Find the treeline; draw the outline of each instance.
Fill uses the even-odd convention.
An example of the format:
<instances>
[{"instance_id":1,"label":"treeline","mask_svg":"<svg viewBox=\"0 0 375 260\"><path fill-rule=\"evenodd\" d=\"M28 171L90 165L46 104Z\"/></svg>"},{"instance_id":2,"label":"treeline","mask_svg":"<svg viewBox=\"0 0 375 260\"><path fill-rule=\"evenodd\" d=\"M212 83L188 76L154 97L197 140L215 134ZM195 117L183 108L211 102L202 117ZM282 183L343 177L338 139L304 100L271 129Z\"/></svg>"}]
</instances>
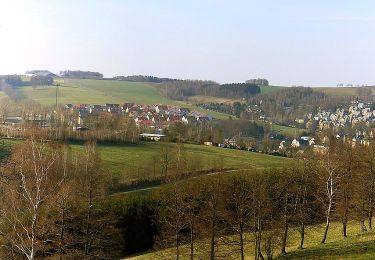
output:
<instances>
[{"instance_id":1,"label":"treeline","mask_svg":"<svg viewBox=\"0 0 375 260\"><path fill-rule=\"evenodd\" d=\"M226 84L220 85L219 90L217 96L222 97L243 98L246 98L260 93L260 88L258 85L247 83L234 83L230 84Z\"/></svg>"},{"instance_id":2,"label":"treeline","mask_svg":"<svg viewBox=\"0 0 375 260\"><path fill-rule=\"evenodd\" d=\"M142 82L157 83L168 82L177 81L177 79L163 78L161 78L153 76L135 75L131 75L133 76L117 76L112 78L115 80L125 81L138 82Z\"/></svg>"},{"instance_id":3,"label":"treeline","mask_svg":"<svg viewBox=\"0 0 375 260\"><path fill-rule=\"evenodd\" d=\"M169 98L177 100L184 100L191 96L198 95L229 98L247 98L256 95L260 93L260 89L258 85L246 83L241 83L225 84L221 85L215 82L211 81L185 80L176 80L178 81L167 82L162 84L158 86L159 90L166 96Z\"/></svg>"},{"instance_id":4,"label":"treeline","mask_svg":"<svg viewBox=\"0 0 375 260\"><path fill-rule=\"evenodd\" d=\"M60 71L60 76L66 78L85 79L102 79L104 75L98 72L84 71L76 70L78 71L66 70L64 71Z\"/></svg>"},{"instance_id":5,"label":"treeline","mask_svg":"<svg viewBox=\"0 0 375 260\"><path fill-rule=\"evenodd\" d=\"M183 123L179 123L172 125L167 129L165 133L170 141L177 142L190 143L201 144L205 142L211 142L216 145L224 143L224 139L230 139L236 137L254 137L252 138L263 139L265 131L263 126L257 124L257 123L245 120L235 120L229 119L227 120L220 120L205 124L197 124L193 125L191 124L187 125Z\"/></svg>"},{"instance_id":6,"label":"treeline","mask_svg":"<svg viewBox=\"0 0 375 260\"><path fill-rule=\"evenodd\" d=\"M265 86L269 86L269 81L267 79L263 79L257 78L259 79L251 79L246 81L246 83L258 85Z\"/></svg>"},{"instance_id":7,"label":"treeline","mask_svg":"<svg viewBox=\"0 0 375 260\"><path fill-rule=\"evenodd\" d=\"M152 244L160 258L189 258L214 259L218 258L233 259L246 259L252 256L256 259L270 259L279 254L286 255L291 231L296 229L299 233L299 249L305 248L309 236L307 227L311 225L324 224L324 231L320 234L322 244L326 242L333 221L341 223L343 237L350 235L347 226L350 220L356 222L363 233L373 228L374 191L375 142L366 147L362 146L354 148L349 144L332 139L326 153L316 154L307 152L299 156L290 164L284 168L264 171L251 170L233 175L220 175L180 182L177 175L169 180L169 184L149 197L135 208L143 207L134 218L140 222L142 238ZM143 250L148 247L139 239L131 243L141 245ZM183 167L183 159L179 168ZM153 213L148 216L146 212Z\"/></svg>"},{"instance_id":8,"label":"treeline","mask_svg":"<svg viewBox=\"0 0 375 260\"><path fill-rule=\"evenodd\" d=\"M247 107L246 103L235 102L231 103L215 103L211 102L209 103L197 104L197 106L198 106L205 109L212 110L223 113L236 116L238 118L246 118L246 116L244 113Z\"/></svg>"},{"instance_id":9,"label":"treeline","mask_svg":"<svg viewBox=\"0 0 375 260\"><path fill-rule=\"evenodd\" d=\"M117 220L106 199L107 179L101 167L100 159L94 143L87 143L82 150L73 152L68 145L46 141L38 134L13 148L11 157L0 165L1 177L1 209L0 226L2 235L0 239L1 248L0 255L2 259L33 259L42 258L79 259L87 258L96 259L113 258L121 256L122 239L119 229L116 225Z\"/></svg>"},{"instance_id":10,"label":"treeline","mask_svg":"<svg viewBox=\"0 0 375 260\"><path fill-rule=\"evenodd\" d=\"M32 76L29 80L25 80L19 75L3 75L5 76L0 76L0 79L5 80L6 84L14 88L18 87L31 86L48 86L53 84L53 77L49 76L44 76L40 75Z\"/></svg>"},{"instance_id":11,"label":"treeline","mask_svg":"<svg viewBox=\"0 0 375 260\"><path fill-rule=\"evenodd\" d=\"M308 87L292 87L288 88L284 88L278 91L257 96L249 99L248 104L251 106L257 105L261 112L272 121L277 123L286 124L293 123L296 118L301 117L307 113L313 113L317 112L318 108L324 109L325 108L334 108L343 102L344 98L329 96L322 92L316 91Z\"/></svg>"}]
</instances>

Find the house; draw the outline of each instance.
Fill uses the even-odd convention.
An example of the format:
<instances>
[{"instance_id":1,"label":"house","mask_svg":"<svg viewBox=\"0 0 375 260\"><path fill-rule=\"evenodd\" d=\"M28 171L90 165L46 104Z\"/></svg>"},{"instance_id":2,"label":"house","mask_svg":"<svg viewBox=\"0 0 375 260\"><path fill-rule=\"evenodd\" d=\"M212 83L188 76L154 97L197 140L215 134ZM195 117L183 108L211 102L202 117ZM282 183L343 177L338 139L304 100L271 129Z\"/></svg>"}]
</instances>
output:
<instances>
[{"instance_id":1,"label":"house","mask_svg":"<svg viewBox=\"0 0 375 260\"><path fill-rule=\"evenodd\" d=\"M194 116L184 116L182 119L182 121L186 124L196 123L198 122L196 117Z\"/></svg>"},{"instance_id":2,"label":"house","mask_svg":"<svg viewBox=\"0 0 375 260\"><path fill-rule=\"evenodd\" d=\"M71 104L65 104L64 107L66 109L72 109L73 107L73 105Z\"/></svg>"},{"instance_id":3,"label":"house","mask_svg":"<svg viewBox=\"0 0 375 260\"><path fill-rule=\"evenodd\" d=\"M285 145L285 141L282 141L279 146L279 150L282 151L286 149Z\"/></svg>"},{"instance_id":4,"label":"house","mask_svg":"<svg viewBox=\"0 0 375 260\"><path fill-rule=\"evenodd\" d=\"M146 140L158 141L164 137L166 136L162 134L143 133L139 135L141 136L140 137Z\"/></svg>"},{"instance_id":5,"label":"house","mask_svg":"<svg viewBox=\"0 0 375 260\"><path fill-rule=\"evenodd\" d=\"M91 106L90 107L89 112L90 114L100 112L104 111L103 110L103 109L101 105L93 105Z\"/></svg>"},{"instance_id":6,"label":"house","mask_svg":"<svg viewBox=\"0 0 375 260\"><path fill-rule=\"evenodd\" d=\"M116 112L120 110L120 105L118 104L112 104L108 103L104 105L106 111L111 112Z\"/></svg>"},{"instance_id":7,"label":"house","mask_svg":"<svg viewBox=\"0 0 375 260\"><path fill-rule=\"evenodd\" d=\"M42 71L40 72L35 73L31 76L34 77L57 77L57 75L49 71Z\"/></svg>"},{"instance_id":8,"label":"house","mask_svg":"<svg viewBox=\"0 0 375 260\"><path fill-rule=\"evenodd\" d=\"M168 110L168 106L166 105L157 105L156 104L155 109L157 113L161 113L166 111Z\"/></svg>"},{"instance_id":9,"label":"house","mask_svg":"<svg viewBox=\"0 0 375 260\"><path fill-rule=\"evenodd\" d=\"M299 148L300 146L300 142L298 140L294 139L291 144L291 147L294 148Z\"/></svg>"},{"instance_id":10,"label":"house","mask_svg":"<svg viewBox=\"0 0 375 260\"><path fill-rule=\"evenodd\" d=\"M22 121L23 120L21 116L6 116L4 119L4 123L5 125L14 126L20 124Z\"/></svg>"}]
</instances>

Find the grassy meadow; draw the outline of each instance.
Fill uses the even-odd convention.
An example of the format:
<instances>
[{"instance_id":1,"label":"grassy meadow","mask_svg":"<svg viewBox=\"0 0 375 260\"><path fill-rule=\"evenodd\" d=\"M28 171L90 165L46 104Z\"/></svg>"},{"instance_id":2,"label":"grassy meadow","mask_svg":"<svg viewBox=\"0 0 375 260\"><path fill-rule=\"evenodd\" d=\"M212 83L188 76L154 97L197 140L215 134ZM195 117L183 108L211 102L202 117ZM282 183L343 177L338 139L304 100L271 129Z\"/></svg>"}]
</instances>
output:
<instances>
[{"instance_id":1,"label":"grassy meadow","mask_svg":"<svg viewBox=\"0 0 375 260\"><path fill-rule=\"evenodd\" d=\"M162 166L161 161L161 152L162 146L167 147L171 161L174 160L177 148L175 143L168 143L164 144L153 142L145 142L135 145L124 145L102 144L98 146L104 169L108 172L115 175L121 175L126 180L136 179L148 177L153 177L160 174ZM184 149L190 169L194 170L218 168L225 168L244 169L252 167L259 168L281 167L290 160L288 158L278 157L239 150L205 146L199 145L185 144ZM72 145L73 149L83 149L82 145Z\"/></svg>"},{"instance_id":2,"label":"grassy meadow","mask_svg":"<svg viewBox=\"0 0 375 260\"><path fill-rule=\"evenodd\" d=\"M175 158L177 148L175 143L146 142L142 142L134 145L118 144L98 144L98 148L104 170L110 174L123 176L126 180L148 177L154 177L153 174L159 175L161 171L161 151L162 147L167 148L171 163ZM279 157L234 149L229 149L199 145L185 144L183 150L187 158L188 163L192 170L196 170L218 168L228 168L239 169L256 168L260 169L276 167L281 167L287 163L291 159L283 157ZM22 141L19 140L0 139L0 144L8 150L12 146ZM72 151L82 151L84 147L80 144L71 144Z\"/></svg>"},{"instance_id":3,"label":"grassy meadow","mask_svg":"<svg viewBox=\"0 0 375 260\"><path fill-rule=\"evenodd\" d=\"M328 95L335 96L357 96L358 94L358 89L361 87L316 87L312 89L316 90L314 91L319 91L324 93ZM375 95L375 87L374 88L373 86L368 88L371 89L372 95Z\"/></svg>"},{"instance_id":4,"label":"grassy meadow","mask_svg":"<svg viewBox=\"0 0 375 260\"><path fill-rule=\"evenodd\" d=\"M229 115L213 111L198 108L191 104L185 102L181 102L168 99L162 96L160 92L156 88L150 84L144 83L110 80L73 79L62 79L58 81L61 86L58 87L58 104L65 104L69 103L76 104L93 104L116 103L122 104L128 102L147 105L160 104L165 104L191 108L219 119L227 119ZM39 86L35 88L31 87L22 87L17 90L20 97L26 99L30 99L44 105L53 105L56 101L56 87L50 86Z\"/></svg>"},{"instance_id":5,"label":"grassy meadow","mask_svg":"<svg viewBox=\"0 0 375 260\"><path fill-rule=\"evenodd\" d=\"M275 86L269 85L271 86L260 86L261 94L265 94L277 91L282 89L283 88L285 87L279 86Z\"/></svg>"},{"instance_id":6,"label":"grassy meadow","mask_svg":"<svg viewBox=\"0 0 375 260\"><path fill-rule=\"evenodd\" d=\"M348 226L348 237L344 238L341 233L341 224L336 222L331 224L327 241L324 245L320 243L324 229L323 225L310 226L306 228L305 243L305 250L298 249L299 243L299 232L294 229L290 230L287 246L287 256L281 256L280 254L278 241L280 238L276 236L274 237L276 244L274 250L274 255L275 259L361 259L375 259L375 231L364 232L360 232L359 223L350 222ZM170 254L171 251L167 250L162 250L164 251L155 252L128 258L134 260L140 260L163 259ZM253 235L248 233L245 237L246 251L245 259L254 259ZM188 253L189 248L184 245L182 252ZM207 245L206 241L200 241L203 249ZM234 254L233 257L227 259L240 259L239 255ZM222 249L226 250L225 246L222 246ZM263 255L266 256L263 249Z\"/></svg>"}]
</instances>

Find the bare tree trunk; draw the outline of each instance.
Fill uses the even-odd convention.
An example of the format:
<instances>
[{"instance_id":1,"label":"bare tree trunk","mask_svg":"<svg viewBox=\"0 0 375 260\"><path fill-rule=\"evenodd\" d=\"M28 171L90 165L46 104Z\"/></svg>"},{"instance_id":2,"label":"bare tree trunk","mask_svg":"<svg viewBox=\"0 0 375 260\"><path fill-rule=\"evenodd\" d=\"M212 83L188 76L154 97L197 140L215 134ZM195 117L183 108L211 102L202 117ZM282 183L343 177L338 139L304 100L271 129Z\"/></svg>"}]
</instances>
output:
<instances>
[{"instance_id":1,"label":"bare tree trunk","mask_svg":"<svg viewBox=\"0 0 375 260\"><path fill-rule=\"evenodd\" d=\"M367 229L365 223L365 201L366 200L362 199L362 211L360 223L360 228L361 232L363 232L367 231Z\"/></svg>"},{"instance_id":2,"label":"bare tree trunk","mask_svg":"<svg viewBox=\"0 0 375 260\"><path fill-rule=\"evenodd\" d=\"M288 195L286 195L285 198L284 215L284 232L282 240L282 246L281 251L282 255L286 255L287 254L286 249L287 239L289 226L288 219Z\"/></svg>"},{"instance_id":3,"label":"bare tree trunk","mask_svg":"<svg viewBox=\"0 0 375 260\"><path fill-rule=\"evenodd\" d=\"M343 235L346 239L347 235L347 229L348 215L348 211L349 205L348 201L349 201L347 192L344 189L344 215L342 221L342 229Z\"/></svg>"},{"instance_id":4,"label":"bare tree trunk","mask_svg":"<svg viewBox=\"0 0 375 260\"><path fill-rule=\"evenodd\" d=\"M214 260L215 258L215 216L215 212L213 212L211 221L211 225L210 229L211 233L210 244L210 260Z\"/></svg>"},{"instance_id":5,"label":"bare tree trunk","mask_svg":"<svg viewBox=\"0 0 375 260\"><path fill-rule=\"evenodd\" d=\"M90 173L90 177L89 184L90 185L89 190L88 210L87 214L85 236L86 237L85 242L85 255L88 255L90 252L90 234L91 224L90 226L91 218L91 213L93 205L92 198L92 177Z\"/></svg>"},{"instance_id":6,"label":"bare tree trunk","mask_svg":"<svg viewBox=\"0 0 375 260\"><path fill-rule=\"evenodd\" d=\"M61 222L59 242L59 259L63 259L62 254L63 256L64 248L64 241L65 223L65 200L66 199L62 198L61 205Z\"/></svg>"},{"instance_id":7,"label":"bare tree trunk","mask_svg":"<svg viewBox=\"0 0 375 260\"><path fill-rule=\"evenodd\" d=\"M326 213L326 224L324 234L321 243L325 243L327 236L330 224L330 217L332 209L333 203L334 190L333 187L333 176L331 172L328 180L326 184L326 190L328 198L328 205Z\"/></svg>"},{"instance_id":8,"label":"bare tree trunk","mask_svg":"<svg viewBox=\"0 0 375 260\"><path fill-rule=\"evenodd\" d=\"M178 228L177 226L175 235L176 243L176 260L179 260L180 256L180 238Z\"/></svg>"},{"instance_id":9,"label":"bare tree trunk","mask_svg":"<svg viewBox=\"0 0 375 260\"><path fill-rule=\"evenodd\" d=\"M331 200L330 200L327 211L326 216L326 224L324 233L321 243L325 243L327 236L330 224L330 220L331 208L332 204Z\"/></svg>"},{"instance_id":10,"label":"bare tree trunk","mask_svg":"<svg viewBox=\"0 0 375 260\"><path fill-rule=\"evenodd\" d=\"M266 250L267 258L268 260L272 260L273 256L272 243L272 237L270 236L267 237Z\"/></svg>"},{"instance_id":11,"label":"bare tree trunk","mask_svg":"<svg viewBox=\"0 0 375 260\"><path fill-rule=\"evenodd\" d=\"M305 226L304 222L302 222L300 228L300 242L299 249L304 249L304 245L305 233Z\"/></svg>"},{"instance_id":12,"label":"bare tree trunk","mask_svg":"<svg viewBox=\"0 0 375 260\"><path fill-rule=\"evenodd\" d=\"M190 228L190 259L193 260L194 258L194 225L191 221Z\"/></svg>"},{"instance_id":13,"label":"bare tree trunk","mask_svg":"<svg viewBox=\"0 0 375 260\"><path fill-rule=\"evenodd\" d=\"M375 184L375 180L373 176L371 176L372 180L371 187L371 194L369 200L369 204L368 221L369 229L372 230L372 223L373 211L374 207L373 205L374 201L372 196L374 196L375 194L374 195Z\"/></svg>"},{"instance_id":14,"label":"bare tree trunk","mask_svg":"<svg viewBox=\"0 0 375 260\"><path fill-rule=\"evenodd\" d=\"M264 258L262 254L261 249L262 233L262 231L261 220L259 216L258 221L258 237L259 241L258 246L258 259L259 259L263 260Z\"/></svg>"},{"instance_id":15,"label":"bare tree trunk","mask_svg":"<svg viewBox=\"0 0 375 260\"><path fill-rule=\"evenodd\" d=\"M241 260L242 260L246 259L244 257L244 239L243 234L244 236L243 232L244 234L243 230L243 226L241 224L240 227L240 232L239 236L240 242L240 248Z\"/></svg>"}]
</instances>

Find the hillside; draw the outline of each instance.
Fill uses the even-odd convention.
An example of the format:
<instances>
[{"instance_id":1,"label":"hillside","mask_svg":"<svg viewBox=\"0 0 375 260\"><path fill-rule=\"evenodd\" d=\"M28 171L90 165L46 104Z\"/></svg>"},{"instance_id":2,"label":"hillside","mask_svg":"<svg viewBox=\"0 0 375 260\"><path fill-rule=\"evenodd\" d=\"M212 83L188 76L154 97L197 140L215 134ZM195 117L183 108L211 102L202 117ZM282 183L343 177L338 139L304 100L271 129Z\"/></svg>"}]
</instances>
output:
<instances>
[{"instance_id":1,"label":"hillside","mask_svg":"<svg viewBox=\"0 0 375 260\"><path fill-rule=\"evenodd\" d=\"M237 99L220 97L216 97L200 95L193 95L188 98L189 102L198 104L201 103L222 103L229 104L237 101L241 103L241 99ZM285 87L277 86L260 86L261 94L265 94L275 92Z\"/></svg>"},{"instance_id":2,"label":"hillside","mask_svg":"<svg viewBox=\"0 0 375 260\"><path fill-rule=\"evenodd\" d=\"M298 249L299 234L297 230L292 230L290 233L290 238L287 247L287 256L279 256L280 252L275 247L274 255L276 259L358 259L374 259L375 255L375 234L373 231L367 232L359 232L359 224L353 222L348 226L350 235L345 240L342 236L341 231L341 225L338 223L332 223L329 233L329 238L327 244L320 244L320 241L323 230L323 225L311 226L306 229L306 234L305 249L303 250ZM127 258L134 260L141 260L162 259L166 255L168 251L164 251L156 252ZM253 250L252 234L248 234L245 238L247 240L246 253L245 259L254 259ZM239 255L238 258L234 257L229 259L239 259Z\"/></svg>"},{"instance_id":3,"label":"hillside","mask_svg":"<svg viewBox=\"0 0 375 260\"><path fill-rule=\"evenodd\" d=\"M155 87L150 84L133 82L109 80L74 79L73 79L63 79L57 81L61 85L58 89L58 104L64 104L68 103L77 104L91 104L120 103L130 102L149 105L156 104L165 104L174 105L182 107L188 107L202 112L219 119L224 119L229 117L229 115L213 111L205 110L184 102L179 102L165 98L159 93ZM20 97L26 99L30 99L45 105L51 105L55 104L56 88L49 86L41 86L36 88L30 87L23 87L16 89Z\"/></svg>"},{"instance_id":4,"label":"hillside","mask_svg":"<svg viewBox=\"0 0 375 260\"><path fill-rule=\"evenodd\" d=\"M324 93L328 95L343 97L346 96L354 96L358 95L358 89L362 88L360 87L316 87L312 89L316 90L314 91L319 91ZM375 87L371 86L373 87L368 87L366 88L371 89L372 95L375 95Z\"/></svg>"},{"instance_id":5,"label":"hillside","mask_svg":"<svg viewBox=\"0 0 375 260\"><path fill-rule=\"evenodd\" d=\"M148 142L137 145L99 145L99 149L104 167L109 173L117 175L119 174L126 179L134 179L148 177L153 177L154 171L153 161L160 162L161 147L160 143ZM252 167L259 168L280 167L286 163L289 159L283 157L279 157L239 150L232 149L228 149L198 145L187 144L183 146L190 162L194 162L194 167L200 167L206 169L216 168L219 167L241 169ZM170 153L172 161L175 154L176 143L166 143ZM161 164L156 162L156 174L159 175ZM74 145L73 148L78 149L82 149L81 145Z\"/></svg>"},{"instance_id":6,"label":"hillside","mask_svg":"<svg viewBox=\"0 0 375 260\"><path fill-rule=\"evenodd\" d=\"M176 144L172 143L143 142L135 145L116 144L99 144L98 147L100 157L103 163L103 167L106 173L116 176L120 176L127 180L148 177L154 177L154 169L158 177L161 170L160 159L162 146L169 148L170 160L173 161L175 156ZM281 167L291 159L280 157L239 150L205 146L201 145L185 144L184 150L192 165L197 168L208 169L221 167L226 168L241 169L253 167L260 169L275 167ZM21 141L9 139L0 139L0 144L4 146L7 150ZM72 144L72 149L78 151L83 149L82 144ZM156 161L155 169L153 164Z\"/></svg>"}]
</instances>

